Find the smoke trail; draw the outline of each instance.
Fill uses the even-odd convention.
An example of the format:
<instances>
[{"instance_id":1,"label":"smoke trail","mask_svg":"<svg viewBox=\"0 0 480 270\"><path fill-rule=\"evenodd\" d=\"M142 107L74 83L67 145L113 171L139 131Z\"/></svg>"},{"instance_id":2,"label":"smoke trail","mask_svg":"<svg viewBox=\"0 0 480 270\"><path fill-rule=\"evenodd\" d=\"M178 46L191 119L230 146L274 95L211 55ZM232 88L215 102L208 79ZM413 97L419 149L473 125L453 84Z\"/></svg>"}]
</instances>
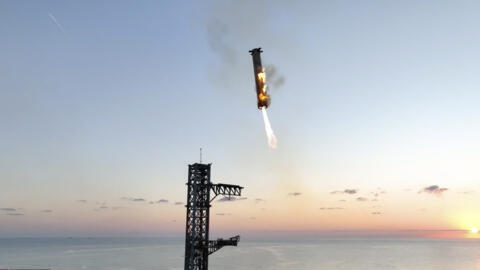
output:
<instances>
[{"instance_id":1,"label":"smoke trail","mask_svg":"<svg viewBox=\"0 0 480 270\"><path fill-rule=\"evenodd\" d=\"M266 134L267 135L268 143L271 148L275 149L277 145L277 140L275 135L271 127L270 121L269 121L267 113L265 107L262 107L262 113L264 121Z\"/></svg>"}]
</instances>

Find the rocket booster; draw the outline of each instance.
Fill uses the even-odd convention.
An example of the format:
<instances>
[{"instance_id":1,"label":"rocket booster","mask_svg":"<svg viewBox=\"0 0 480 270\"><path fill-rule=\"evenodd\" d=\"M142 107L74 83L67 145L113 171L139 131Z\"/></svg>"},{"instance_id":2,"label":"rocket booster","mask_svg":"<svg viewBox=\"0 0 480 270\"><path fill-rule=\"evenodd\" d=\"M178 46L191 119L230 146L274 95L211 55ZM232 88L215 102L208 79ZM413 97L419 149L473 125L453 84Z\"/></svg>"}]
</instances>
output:
<instances>
[{"instance_id":1,"label":"rocket booster","mask_svg":"<svg viewBox=\"0 0 480 270\"><path fill-rule=\"evenodd\" d=\"M257 103L258 109L262 109L263 107L267 108L270 104L270 97L267 92L266 75L261 62L261 58L260 54L263 52L260 48L256 48L249 51L252 56L254 72L255 82L257 97Z\"/></svg>"}]
</instances>

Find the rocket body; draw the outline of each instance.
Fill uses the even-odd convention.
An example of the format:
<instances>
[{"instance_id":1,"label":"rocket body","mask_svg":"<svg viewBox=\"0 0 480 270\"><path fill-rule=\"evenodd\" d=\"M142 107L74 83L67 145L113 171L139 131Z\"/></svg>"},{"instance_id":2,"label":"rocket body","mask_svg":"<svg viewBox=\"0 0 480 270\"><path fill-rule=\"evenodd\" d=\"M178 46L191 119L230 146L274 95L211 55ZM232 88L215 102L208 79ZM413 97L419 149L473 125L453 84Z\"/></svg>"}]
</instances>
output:
<instances>
[{"instance_id":1,"label":"rocket body","mask_svg":"<svg viewBox=\"0 0 480 270\"><path fill-rule=\"evenodd\" d=\"M263 107L267 108L270 104L270 97L267 92L266 75L262 65L261 59L261 55L259 55L263 52L260 48L256 48L249 51L252 56L254 72L256 92L257 96L257 103L258 109L262 109Z\"/></svg>"}]
</instances>

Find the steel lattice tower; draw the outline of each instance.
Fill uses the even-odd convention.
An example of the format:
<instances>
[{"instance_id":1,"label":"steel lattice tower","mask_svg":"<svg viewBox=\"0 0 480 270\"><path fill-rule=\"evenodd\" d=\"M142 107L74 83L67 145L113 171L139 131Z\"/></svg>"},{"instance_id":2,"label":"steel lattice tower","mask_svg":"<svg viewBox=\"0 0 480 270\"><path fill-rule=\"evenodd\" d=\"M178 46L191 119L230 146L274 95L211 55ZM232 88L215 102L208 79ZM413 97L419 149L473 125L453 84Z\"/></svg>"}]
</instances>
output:
<instances>
[{"instance_id":1,"label":"steel lattice tower","mask_svg":"<svg viewBox=\"0 0 480 270\"><path fill-rule=\"evenodd\" d=\"M186 231L185 254L185 270L208 270L208 256L219 249L224 246L236 246L241 238L237 235L228 239L218 239L213 241L209 240L209 218L211 203L215 197L219 195L232 196L241 196L242 187L236 185L220 184L212 184L210 180L210 172L211 164L196 163L189 166L187 187L188 186L186 213ZM210 191L213 191L214 195L213 198L210 198Z\"/></svg>"}]
</instances>

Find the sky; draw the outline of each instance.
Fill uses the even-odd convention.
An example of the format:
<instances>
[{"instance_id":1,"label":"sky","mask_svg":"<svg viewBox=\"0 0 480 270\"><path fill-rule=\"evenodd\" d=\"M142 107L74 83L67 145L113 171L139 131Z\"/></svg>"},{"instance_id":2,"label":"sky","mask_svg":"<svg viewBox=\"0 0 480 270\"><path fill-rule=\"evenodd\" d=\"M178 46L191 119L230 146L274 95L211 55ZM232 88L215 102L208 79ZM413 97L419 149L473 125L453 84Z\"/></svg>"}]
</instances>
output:
<instances>
[{"instance_id":1,"label":"sky","mask_svg":"<svg viewBox=\"0 0 480 270\"><path fill-rule=\"evenodd\" d=\"M386 231L468 230L480 226L480 181L479 161L480 77L478 73L480 33L477 1L183 1L0 1L0 237L35 236L147 236L184 235L187 165L199 161L199 148L203 148L203 162L212 163L212 182L237 184L244 187L242 200L212 203L211 232L220 234L280 232L283 236L297 232L367 231L379 234ZM278 140L277 149L268 148L261 113L256 106L252 64L248 50L262 46L272 102L267 112Z\"/></svg>"}]
</instances>

